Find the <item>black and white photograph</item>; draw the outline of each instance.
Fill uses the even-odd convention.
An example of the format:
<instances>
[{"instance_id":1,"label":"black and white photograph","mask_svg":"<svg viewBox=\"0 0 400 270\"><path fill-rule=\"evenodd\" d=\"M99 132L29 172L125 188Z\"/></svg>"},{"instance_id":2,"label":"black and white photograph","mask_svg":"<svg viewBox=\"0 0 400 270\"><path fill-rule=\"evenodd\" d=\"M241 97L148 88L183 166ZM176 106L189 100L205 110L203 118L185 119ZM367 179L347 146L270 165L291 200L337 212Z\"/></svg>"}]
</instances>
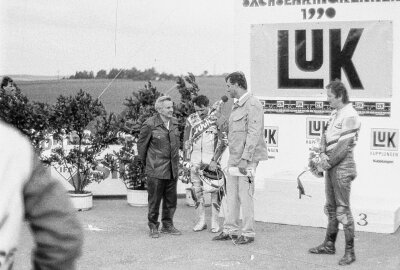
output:
<instances>
[{"instance_id":1,"label":"black and white photograph","mask_svg":"<svg viewBox=\"0 0 400 270\"><path fill-rule=\"evenodd\" d=\"M187 269L316 269L400 270L400 161L399 157L400 87L400 0L100 0L0 0L0 194L0 270Z\"/></svg>"}]
</instances>

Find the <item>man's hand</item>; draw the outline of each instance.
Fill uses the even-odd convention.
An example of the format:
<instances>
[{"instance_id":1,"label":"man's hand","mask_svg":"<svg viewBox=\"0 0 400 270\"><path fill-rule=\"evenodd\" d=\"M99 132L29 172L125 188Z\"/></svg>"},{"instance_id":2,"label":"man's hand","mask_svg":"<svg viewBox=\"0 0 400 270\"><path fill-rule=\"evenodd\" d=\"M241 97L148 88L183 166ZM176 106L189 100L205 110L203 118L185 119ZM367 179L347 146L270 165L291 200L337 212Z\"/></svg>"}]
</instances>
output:
<instances>
[{"instance_id":1,"label":"man's hand","mask_svg":"<svg viewBox=\"0 0 400 270\"><path fill-rule=\"evenodd\" d=\"M213 159L209 164L209 166L208 166L211 171L216 171L217 167L217 161L216 163Z\"/></svg>"},{"instance_id":2,"label":"man's hand","mask_svg":"<svg viewBox=\"0 0 400 270\"><path fill-rule=\"evenodd\" d=\"M318 171L322 172L327 170L331 168L330 164L328 163L326 159L321 159L321 160L317 165L317 167Z\"/></svg>"},{"instance_id":3,"label":"man's hand","mask_svg":"<svg viewBox=\"0 0 400 270\"><path fill-rule=\"evenodd\" d=\"M321 159L317 167L320 172L326 171L327 170L331 168L330 164L328 162L329 158L325 153L321 153L320 158Z\"/></svg>"},{"instance_id":4,"label":"man's hand","mask_svg":"<svg viewBox=\"0 0 400 270\"><path fill-rule=\"evenodd\" d=\"M321 153L320 155L320 159L326 161L330 160L329 159L329 158L325 153Z\"/></svg>"},{"instance_id":5,"label":"man's hand","mask_svg":"<svg viewBox=\"0 0 400 270\"><path fill-rule=\"evenodd\" d=\"M325 170L327 170L331 168L331 165L326 161L328 160L323 160L322 164L322 168Z\"/></svg>"},{"instance_id":6,"label":"man's hand","mask_svg":"<svg viewBox=\"0 0 400 270\"><path fill-rule=\"evenodd\" d=\"M244 159L241 159L238 165L238 168L241 174L242 173L243 175L247 175L247 173L248 161Z\"/></svg>"}]
</instances>

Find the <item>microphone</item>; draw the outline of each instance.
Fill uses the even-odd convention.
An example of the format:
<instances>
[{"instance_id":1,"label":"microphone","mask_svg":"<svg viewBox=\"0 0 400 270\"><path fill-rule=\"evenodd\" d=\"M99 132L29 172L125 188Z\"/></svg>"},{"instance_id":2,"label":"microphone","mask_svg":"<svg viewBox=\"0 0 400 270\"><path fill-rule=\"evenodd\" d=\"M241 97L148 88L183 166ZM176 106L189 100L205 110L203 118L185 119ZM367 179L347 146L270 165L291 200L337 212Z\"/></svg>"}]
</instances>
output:
<instances>
[{"instance_id":1,"label":"microphone","mask_svg":"<svg viewBox=\"0 0 400 270\"><path fill-rule=\"evenodd\" d=\"M221 101L225 103L228 101L228 97L225 95L221 97Z\"/></svg>"},{"instance_id":2,"label":"microphone","mask_svg":"<svg viewBox=\"0 0 400 270\"><path fill-rule=\"evenodd\" d=\"M222 104L227 102L228 101L228 97L225 95L221 97L221 99L214 103L212 107L210 112L212 112L218 109L222 106Z\"/></svg>"}]
</instances>

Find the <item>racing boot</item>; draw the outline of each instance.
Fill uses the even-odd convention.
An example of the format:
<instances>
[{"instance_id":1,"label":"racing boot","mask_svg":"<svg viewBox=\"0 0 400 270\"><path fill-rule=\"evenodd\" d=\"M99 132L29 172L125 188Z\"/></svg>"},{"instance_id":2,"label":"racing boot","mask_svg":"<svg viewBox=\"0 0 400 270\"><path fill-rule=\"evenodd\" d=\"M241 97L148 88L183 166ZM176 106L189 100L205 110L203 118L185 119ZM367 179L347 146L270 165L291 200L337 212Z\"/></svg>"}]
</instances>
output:
<instances>
[{"instance_id":1,"label":"racing boot","mask_svg":"<svg viewBox=\"0 0 400 270\"><path fill-rule=\"evenodd\" d=\"M345 252L344 256L340 259L339 264L340 265L348 265L352 263L356 260L354 249L354 225L346 228L344 228L345 238Z\"/></svg>"},{"instance_id":2,"label":"racing boot","mask_svg":"<svg viewBox=\"0 0 400 270\"><path fill-rule=\"evenodd\" d=\"M337 236L338 230L339 222L336 216L336 208L334 207L325 206L324 211L328 218L328 222L325 239L323 243L320 245L316 247L309 249L309 252L315 254L335 254L336 250L335 249L335 244Z\"/></svg>"},{"instance_id":3,"label":"racing boot","mask_svg":"<svg viewBox=\"0 0 400 270\"><path fill-rule=\"evenodd\" d=\"M335 243L337 235L337 232L330 232L328 229L327 232L325 240L322 244L316 247L309 249L309 252L315 254L335 254Z\"/></svg>"},{"instance_id":4,"label":"racing boot","mask_svg":"<svg viewBox=\"0 0 400 270\"><path fill-rule=\"evenodd\" d=\"M200 231L207 229L207 225L205 219L205 211L204 202L200 202L197 207L196 212L198 217L198 221L195 226L194 225L193 231L197 232Z\"/></svg>"}]
</instances>

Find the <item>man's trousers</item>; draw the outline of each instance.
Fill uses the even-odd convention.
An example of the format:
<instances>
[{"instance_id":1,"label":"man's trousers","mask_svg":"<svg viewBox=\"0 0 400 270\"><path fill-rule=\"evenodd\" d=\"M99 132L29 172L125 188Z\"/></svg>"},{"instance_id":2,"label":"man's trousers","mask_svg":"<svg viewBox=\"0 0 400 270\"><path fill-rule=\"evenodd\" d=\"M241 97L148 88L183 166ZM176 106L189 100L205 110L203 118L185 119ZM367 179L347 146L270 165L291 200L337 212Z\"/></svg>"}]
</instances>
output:
<instances>
[{"instance_id":1,"label":"man's trousers","mask_svg":"<svg viewBox=\"0 0 400 270\"><path fill-rule=\"evenodd\" d=\"M148 224L150 228L154 227L154 226L158 228L159 224L158 220L161 201L162 201L162 216L161 220L163 227L167 228L173 225L173 217L176 209L177 203L177 181L173 179L161 179L150 177L149 176L147 181L148 201Z\"/></svg>"},{"instance_id":2,"label":"man's trousers","mask_svg":"<svg viewBox=\"0 0 400 270\"><path fill-rule=\"evenodd\" d=\"M254 204L253 200L254 190L254 185L255 177L239 176L232 176L228 174L226 185L226 210L221 207L221 211L224 211L225 218L223 231L232 235L239 235L240 225L239 227L240 209L242 209L242 235L248 237L255 237L254 220ZM255 163L250 163L249 166L255 170L259 162Z\"/></svg>"},{"instance_id":3,"label":"man's trousers","mask_svg":"<svg viewBox=\"0 0 400 270\"><path fill-rule=\"evenodd\" d=\"M328 217L328 222L327 233L338 233L338 224L341 223L343 227L345 233L346 239L352 239L354 236L354 222L352 214L350 208L350 201L351 183L355 176L352 172L350 174L343 169L343 166L336 166L326 172L325 183L326 200L325 211Z\"/></svg>"}]
</instances>

